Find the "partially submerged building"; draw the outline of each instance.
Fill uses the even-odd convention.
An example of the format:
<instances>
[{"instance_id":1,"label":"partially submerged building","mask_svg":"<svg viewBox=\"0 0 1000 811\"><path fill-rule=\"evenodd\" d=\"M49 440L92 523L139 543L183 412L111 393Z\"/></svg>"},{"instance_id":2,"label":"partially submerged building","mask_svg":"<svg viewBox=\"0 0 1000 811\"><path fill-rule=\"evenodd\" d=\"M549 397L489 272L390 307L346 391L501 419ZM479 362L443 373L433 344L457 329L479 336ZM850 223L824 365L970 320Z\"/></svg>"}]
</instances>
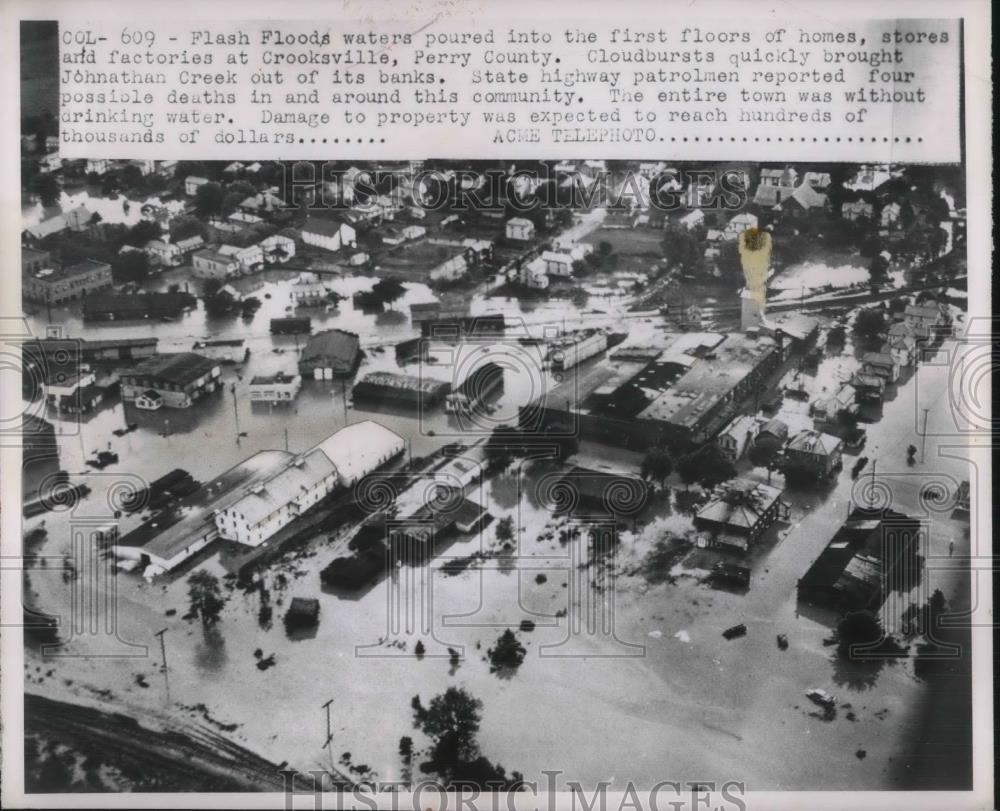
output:
<instances>
[{"instance_id":1,"label":"partially submerged building","mask_svg":"<svg viewBox=\"0 0 1000 811\"><path fill-rule=\"evenodd\" d=\"M781 489L747 479L735 479L724 483L715 490L707 504L698 511L694 522L707 545L728 548L745 553L780 518L788 518L789 506L781 500Z\"/></svg>"},{"instance_id":2,"label":"partially submerged building","mask_svg":"<svg viewBox=\"0 0 1000 811\"><path fill-rule=\"evenodd\" d=\"M915 583L923 534L926 530L920 521L889 509L881 510L855 507L844 524L836 532L826 547L798 582L798 594L806 602L825 605L840 610L878 610L891 590L909 591Z\"/></svg>"},{"instance_id":3,"label":"partially submerged building","mask_svg":"<svg viewBox=\"0 0 1000 811\"><path fill-rule=\"evenodd\" d=\"M348 377L354 374L361 360L360 340L357 334L338 329L331 329L315 334L310 338L299 359L299 370L304 378L324 379L328 380L337 377Z\"/></svg>"}]
</instances>

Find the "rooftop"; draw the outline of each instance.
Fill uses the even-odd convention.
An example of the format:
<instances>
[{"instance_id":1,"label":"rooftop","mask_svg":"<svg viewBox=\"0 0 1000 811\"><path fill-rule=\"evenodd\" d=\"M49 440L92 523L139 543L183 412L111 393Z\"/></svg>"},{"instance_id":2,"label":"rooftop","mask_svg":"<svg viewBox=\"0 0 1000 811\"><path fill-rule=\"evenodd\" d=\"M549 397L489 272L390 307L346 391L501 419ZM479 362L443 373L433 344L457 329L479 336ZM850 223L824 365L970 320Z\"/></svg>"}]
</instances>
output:
<instances>
[{"instance_id":1,"label":"rooftop","mask_svg":"<svg viewBox=\"0 0 1000 811\"><path fill-rule=\"evenodd\" d=\"M75 277L86 276L95 272L110 271L110 264L91 259L86 259L70 265L47 267L34 272L30 275L36 279L49 282L59 281Z\"/></svg>"},{"instance_id":2,"label":"rooftop","mask_svg":"<svg viewBox=\"0 0 1000 811\"><path fill-rule=\"evenodd\" d=\"M237 510L250 527L291 502L305 490L310 489L323 479L337 473L337 469L324 452L319 448L314 448L306 452L288 459L284 465L263 478L242 489L242 495L227 507Z\"/></svg>"},{"instance_id":3,"label":"rooftop","mask_svg":"<svg viewBox=\"0 0 1000 811\"><path fill-rule=\"evenodd\" d=\"M323 218L311 218L306 221L302 228L303 233L309 232L325 236L334 236L340 233L345 224L335 220Z\"/></svg>"},{"instance_id":4,"label":"rooftop","mask_svg":"<svg viewBox=\"0 0 1000 811\"><path fill-rule=\"evenodd\" d=\"M333 357L353 361L360 350L360 342L357 334L337 329L330 329L313 335L309 340L300 357L300 362L306 362Z\"/></svg>"},{"instance_id":5,"label":"rooftop","mask_svg":"<svg viewBox=\"0 0 1000 811\"><path fill-rule=\"evenodd\" d=\"M835 436L818 431L805 430L794 436L788 443L788 450L822 456L828 456L836 452L842 444L842 440Z\"/></svg>"},{"instance_id":6,"label":"rooftop","mask_svg":"<svg viewBox=\"0 0 1000 811\"><path fill-rule=\"evenodd\" d=\"M742 533L750 533L780 497L782 491L775 487L743 479L735 479L726 483L716 490L711 499L697 514L699 521L708 521Z\"/></svg>"},{"instance_id":7,"label":"rooftop","mask_svg":"<svg viewBox=\"0 0 1000 811\"><path fill-rule=\"evenodd\" d=\"M374 468L377 460L404 450L404 440L394 432L371 419L346 426L318 444L316 448L322 450L344 477L351 480Z\"/></svg>"},{"instance_id":8,"label":"rooftop","mask_svg":"<svg viewBox=\"0 0 1000 811\"><path fill-rule=\"evenodd\" d=\"M217 362L194 353L187 352L158 355L144 360L127 372L125 377L152 378L160 382L175 385L184 386L208 374L217 367Z\"/></svg>"}]
</instances>

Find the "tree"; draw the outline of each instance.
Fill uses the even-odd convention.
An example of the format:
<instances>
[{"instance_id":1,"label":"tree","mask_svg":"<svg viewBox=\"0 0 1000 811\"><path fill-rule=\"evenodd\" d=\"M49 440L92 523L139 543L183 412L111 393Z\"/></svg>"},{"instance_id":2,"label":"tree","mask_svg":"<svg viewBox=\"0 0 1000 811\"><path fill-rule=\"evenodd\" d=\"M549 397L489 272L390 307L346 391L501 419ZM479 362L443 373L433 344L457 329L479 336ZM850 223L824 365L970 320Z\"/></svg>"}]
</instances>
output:
<instances>
[{"instance_id":1,"label":"tree","mask_svg":"<svg viewBox=\"0 0 1000 811\"><path fill-rule=\"evenodd\" d=\"M122 169L120 177L123 187L130 189L137 189L142 187L144 182L144 177L141 170L136 166L132 164L128 164Z\"/></svg>"},{"instance_id":2,"label":"tree","mask_svg":"<svg viewBox=\"0 0 1000 811\"><path fill-rule=\"evenodd\" d=\"M502 542L508 542L512 540L514 536L513 529L513 520L511 516L506 516L499 520L496 527L496 539Z\"/></svg>"},{"instance_id":3,"label":"tree","mask_svg":"<svg viewBox=\"0 0 1000 811\"><path fill-rule=\"evenodd\" d=\"M883 632L880 620L876 615L869 611L861 610L847 613L838 623L836 632L839 652L845 656L850 655L851 647L857 645L873 645L881 640L883 636Z\"/></svg>"},{"instance_id":4,"label":"tree","mask_svg":"<svg viewBox=\"0 0 1000 811\"><path fill-rule=\"evenodd\" d=\"M223 189L220 184L212 182L202 184L198 187L195 196L195 209L198 214L202 216L206 216L217 215L221 212L224 199Z\"/></svg>"},{"instance_id":5,"label":"tree","mask_svg":"<svg viewBox=\"0 0 1000 811\"><path fill-rule=\"evenodd\" d=\"M33 180L31 186L33 191L39 198L43 206L48 207L54 205L58 202L61 193L61 189L57 180L51 173L43 173L36 176Z\"/></svg>"},{"instance_id":6,"label":"tree","mask_svg":"<svg viewBox=\"0 0 1000 811\"><path fill-rule=\"evenodd\" d=\"M402 776L404 784L409 785L412 781L413 739L408 736L401 736L399 743L399 753L402 764Z\"/></svg>"},{"instance_id":7,"label":"tree","mask_svg":"<svg viewBox=\"0 0 1000 811\"><path fill-rule=\"evenodd\" d=\"M161 227L155 222L148 220L140 220L139 222L127 229L122 239L122 244L130 245L136 247L143 247L150 241L159 239L162 235Z\"/></svg>"},{"instance_id":8,"label":"tree","mask_svg":"<svg viewBox=\"0 0 1000 811\"><path fill-rule=\"evenodd\" d=\"M414 712L414 726L425 733L433 742L430 752L430 759L419 766L424 773L437 773L446 788L459 784L473 785L494 790L520 790L523 784L523 776L515 771L508 777L503 767L492 763L480 753L476 737L480 724L482 703L460 688L452 687L432 700L429 707L424 708L417 695L410 701Z\"/></svg>"},{"instance_id":9,"label":"tree","mask_svg":"<svg viewBox=\"0 0 1000 811\"><path fill-rule=\"evenodd\" d=\"M718 447L713 443L709 443L698 450L683 456L678 460L677 469L682 480L687 485L696 482L706 487L712 487L734 476L736 472L734 466Z\"/></svg>"},{"instance_id":10,"label":"tree","mask_svg":"<svg viewBox=\"0 0 1000 811\"><path fill-rule=\"evenodd\" d=\"M869 265L870 282L876 284L884 282L887 277L889 266L888 260L880 253L873 256Z\"/></svg>"},{"instance_id":11,"label":"tree","mask_svg":"<svg viewBox=\"0 0 1000 811\"><path fill-rule=\"evenodd\" d=\"M150 267L150 261L148 255L139 250L129 250L116 256L111 264L112 276L117 283L140 282L149 277Z\"/></svg>"},{"instance_id":12,"label":"tree","mask_svg":"<svg viewBox=\"0 0 1000 811\"><path fill-rule=\"evenodd\" d=\"M748 453L748 458L755 467L765 467L768 471L768 483L770 483L771 474L776 468L777 459L782 447L782 442L775 436L768 435L759 438L754 441Z\"/></svg>"},{"instance_id":13,"label":"tree","mask_svg":"<svg viewBox=\"0 0 1000 811\"><path fill-rule=\"evenodd\" d=\"M217 621L224 605L220 586L218 578L206 571L200 570L193 573L188 579L188 593L191 613L200 617L203 625L210 625Z\"/></svg>"},{"instance_id":14,"label":"tree","mask_svg":"<svg viewBox=\"0 0 1000 811\"><path fill-rule=\"evenodd\" d=\"M390 304L400 298L405 294L406 290L401 281L393 277L381 279L373 286L372 292L377 299L384 304Z\"/></svg>"},{"instance_id":15,"label":"tree","mask_svg":"<svg viewBox=\"0 0 1000 811\"><path fill-rule=\"evenodd\" d=\"M673 467L672 459L666 450L662 448L653 448L646 454L641 463L640 470L642 478L655 480L662 487L665 479L672 473Z\"/></svg>"},{"instance_id":16,"label":"tree","mask_svg":"<svg viewBox=\"0 0 1000 811\"><path fill-rule=\"evenodd\" d=\"M692 272L697 268L702 258L702 253L699 245L693 234L687 229L672 223L665 230L661 245L669 266L681 268L684 272Z\"/></svg>"},{"instance_id":17,"label":"tree","mask_svg":"<svg viewBox=\"0 0 1000 811\"><path fill-rule=\"evenodd\" d=\"M412 704L414 711L414 725L434 741L432 760L437 763L444 762L466 761L474 759L479 753L476 737L480 727L482 703L462 688L449 687L446 692L433 698L427 708L422 707L418 695L414 697Z\"/></svg>"},{"instance_id":18,"label":"tree","mask_svg":"<svg viewBox=\"0 0 1000 811\"><path fill-rule=\"evenodd\" d=\"M514 671L522 664L526 655L526 650L520 643L509 627L498 639L494 647L487 650L492 674L501 671Z\"/></svg>"},{"instance_id":19,"label":"tree","mask_svg":"<svg viewBox=\"0 0 1000 811\"><path fill-rule=\"evenodd\" d=\"M875 340L878 336L884 332L886 324L884 314L880 309L870 308L866 308L861 310L857 315L854 324L854 332L868 342Z\"/></svg>"}]
</instances>

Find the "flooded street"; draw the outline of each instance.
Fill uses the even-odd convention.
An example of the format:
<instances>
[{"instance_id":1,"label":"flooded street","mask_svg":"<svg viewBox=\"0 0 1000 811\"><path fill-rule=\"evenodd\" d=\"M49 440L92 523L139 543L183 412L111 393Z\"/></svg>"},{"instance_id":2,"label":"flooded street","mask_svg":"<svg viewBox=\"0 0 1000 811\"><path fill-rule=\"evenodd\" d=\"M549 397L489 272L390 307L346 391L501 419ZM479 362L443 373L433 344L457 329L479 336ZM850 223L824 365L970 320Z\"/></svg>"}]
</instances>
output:
<instances>
[{"instance_id":1,"label":"flooded street","mask_svg":"<svg viewBox=\"0 0 1000 811\"><path fill-rule=\"evenodd\" d=\"M317 573L345 550L346 536L323 533L263 573L274 604L273 621L259 625L259 595L231 587L221 621L209 630L181 618L188 611L186 574L147 583L136 574L118 575L118 637L148 650L140 657L28 659L29 688L43 681L47 695L98 704L109 689L123 711L156 712L203 704L220 724L235 724L234 739L263 756L304 770L325 764L321 704L334 699L334 752L348 751L388 780L399 776L398 738L413 734L410 697L428 699L454 684L464 686L485 704L479 743L489 758L537 780L541 769L557 769L586 784L623 775L645 786L678 774L745 780L751 789L900 788L890 758L905 760L927 690L906 662L884 666L872 682L852 687L822 640L831 634L832 616L798 610L795 584L863 492L845 471L826 490L788 491L792 519L753 553L753 583L746 595L709 587L703 580L713 554L695 549L674 564L669 580L651 579L645 561L661 538L684 536L691 519L659 500L644 512L635 533L625 533L614 564L589 570L585 542L547 537L552 520L535 493L540 470L486 481L479 496L495 519L511 514L521 529L515 556L496 556L495 521L478 537L462 536L425 570L401 569L366 592L345 594L323 590ZM270 337L267 319L285 315L295 271L269 274L266 286L251 291L264 305L249 324L237 318L211 322L200 309L179 322L87 326L87 338L156 335L162 351L179 351L203 337L245 338L251 353L248 363L224 367L225 392L187 411L127 412L140 430L117 439L110 433L127 421L119 403L84 422L76 440L63 442L61 465L72 473L83 470L86 457L109 442L125 462L85 477L94 491L79 509L100 509L116 471L152 479L180 464L203 482L260 449L285 448L302 450L346 424L371 417L410 438L412 455L423 456L453 440L454 423L440 412L421 422L415 414L348 407L340 383L307 381L295 403L285 411L250 405L245 390L252 375L293 370L297 353L294 336ZM928 406L931 432L948 422L946 364L927 364L901 387L869 430L868 450L879 450L878 478L894 487L898 509L919 509L918 482L905 464L905 447L917 440L915 415ZM360 371L397 368L390 344L416 334L406 317L389 321L354 310L348 297L334 314L313 310L314 331L334 326L358 332L368 356ZM491 674L484 654L507 626L516 630L524 619L535 623L534 631L518 633L529 657L511 679ZM312 638L288 637L280 619L294 596L319 598L320 626ZM72 590L53 572L31 573L35 606L66 617ZM389 635L400 592L408 596L418 617L421 599L433 599L434 629ZM852 705L854 720L822 721L802 694L810 686L830 689ZM67 551L69 512L28 520L27 530L44 519L51 538L35 552L58 559ZM567 622L612 606L614 632L567 636ZM948 518L934 516L930 554L945 555L949 539L967 545L969 535ZM938 456L937 440L929 438L924 470L968 479L962 459ZM527 393L515 374L508 379L497 415L513 414ZM444 561L485 551L487 563L454 575L441 570ZM542 324L553 312L545 307L510 307L531 324ZM166 628L169 691L161 672L155 628ZM396 308L434 298L426 287L410 284ZM345 295L367 288L373 280L343 279L329 285ZM829 358L823 376L850 374L852 358ZM738 621L749 625L748 638L727 642L720 632ZM67 335L83 334L78 320L54 310ZM196 565L226 575L214 550ZM157 286L192 284L180 271L160 278ZM936 585L958 600L958 574ZM408 654L419 638L428 652L419 663ZM790 649L782 652L772 643L777 632L789 635ZM90 639L70 640L68 650L86 651ZM463 656L457 670L448 665L449 647ZM621 742L613 748L594 746L595 736ZM473 307L493 312L497 301L482 300ZM276 664L259 670L257 650ZM59 421L66 434L74 432L72 421ZM403 587L422 580L432 589Z\"/></svg>"}]
</instances>

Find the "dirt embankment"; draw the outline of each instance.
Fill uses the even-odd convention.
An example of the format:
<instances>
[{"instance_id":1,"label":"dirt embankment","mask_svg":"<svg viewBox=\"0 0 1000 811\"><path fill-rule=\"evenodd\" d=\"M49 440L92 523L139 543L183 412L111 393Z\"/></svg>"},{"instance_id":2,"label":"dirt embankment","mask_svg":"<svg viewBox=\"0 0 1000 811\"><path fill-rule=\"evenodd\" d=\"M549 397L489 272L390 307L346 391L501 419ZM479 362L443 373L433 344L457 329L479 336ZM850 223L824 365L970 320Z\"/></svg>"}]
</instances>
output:
<instances>
[{"instance_id":1,"label":"dirt embankment","mask_svg":"<svg viewBox=\"0 0 1000 811\"><path fill-rule=\"evenodd\" d=\"M215 791L219 792L284 791L286 782L280 771L285 766L271 763L204 726L187 720L167 721L149 719L144 726L130 716L25 694L25 787L28 792L92 791Z\"/></svg>"}]
</instances>

